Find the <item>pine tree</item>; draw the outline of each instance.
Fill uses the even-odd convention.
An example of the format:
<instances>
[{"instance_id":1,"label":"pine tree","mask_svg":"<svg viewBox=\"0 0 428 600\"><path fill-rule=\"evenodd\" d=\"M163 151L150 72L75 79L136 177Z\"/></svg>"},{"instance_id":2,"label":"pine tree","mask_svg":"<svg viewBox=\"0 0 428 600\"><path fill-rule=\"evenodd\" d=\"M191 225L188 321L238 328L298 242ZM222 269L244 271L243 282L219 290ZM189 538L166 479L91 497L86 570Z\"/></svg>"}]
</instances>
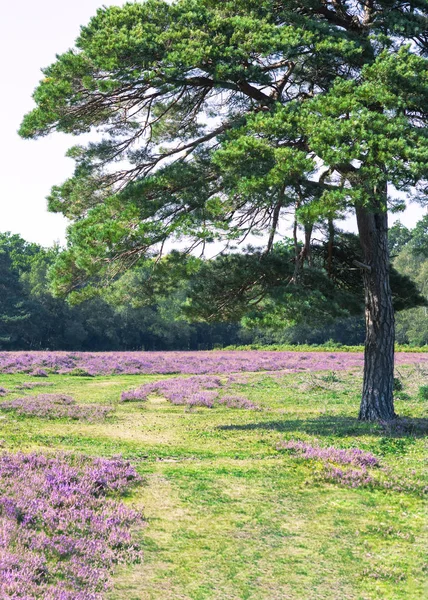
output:
<instances>
[{"instance_id":1,"label":"pine tree","mask_svg":"<svg viewBox=\"0 0 428 600\"><path fill-rule=\"evenodd\" d=\"M18 272L12 268L12 262L8 253L0 248L0 348L7 348L22 335L26 322L30 318L29 309L29 302L25 295L21 284L19 278Z\"/></svg>"},{"instance_id":2,"label":"pine tree","mask_svg":"<svg viewBox=\"0 0 428 600\"><path fill-rule=\"evenodd\" d=\"M57 131L77 135L95 130L104 134L101 141L71 148L68 154L76 160L75 176L52 190L48 206L76 221L69 233L69 249L57 265L57 285L71 290L112 277L155 246L170 240L190 239L189 249L220 239L232 243L251 233L267 232L267 252L271 252L282 215L292 209L304 229L306 243L296 258L288 283L298 284L305 262L310 262L310 241L314 225L323 220L332 223L337 216L350 211L356 215L363 256L358 263L364 284L366 321L365 375L360 418L366 420L393 419L394 316L390 289L387 210L399 207L389 194L394 187L423 198L428 174L428 141L426 121L428 101L428 27L426 0L184 0L170 4L162 0L149 0L143 3L101 9L81 32L74 49L63 54L47 69L34 97L37 107L25 117L19 133L33 138Z\"/></svg>"}]
</instances>

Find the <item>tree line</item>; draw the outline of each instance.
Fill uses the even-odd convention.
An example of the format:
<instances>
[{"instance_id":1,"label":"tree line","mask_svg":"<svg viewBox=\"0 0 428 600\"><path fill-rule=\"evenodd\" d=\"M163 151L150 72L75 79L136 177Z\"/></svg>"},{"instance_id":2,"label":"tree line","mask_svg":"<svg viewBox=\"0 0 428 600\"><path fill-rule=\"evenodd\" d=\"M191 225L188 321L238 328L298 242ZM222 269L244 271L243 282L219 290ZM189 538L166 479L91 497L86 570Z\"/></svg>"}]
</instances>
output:
<instances>
[{"instance_id":1,"label":"tree line","mask_svg":"<svg viewBox=\"0 0 428 600\"><path fill-rule=\"evenodd\" d=\"M82 351L135 350L208 349L218 345L242 343L238 324L191 324L182 319L178 320L178 305L173 298L133 307L128 303L116 304L101 297L90 298L76 305L69 304L65 299L54 295L50 286L49 271L61 252L59 248L44 248L36 244L27 242L17 234L3 233L0 237L0 350L78 350Z\"/></svg>"},{"instance_id":2,"label":"tree line","mask_svg":"<svg viewBox=\"0 0 428 600\"><path fill-rule=\"evenodd\" d=\"M214 313L218 321L211 321L205 311L209 307L207 286L217 285L214 271L224 282L226 261L242 256L233 254L209 261L177 254L160 265L153 260L144 260L118 278L107 290L73 304L60 295L51 272L63 252L59 247L47 248L26 241L17 234L3 233L0 237L0 350L38 350L42 349L91 351L112 350L198 350L231 345L284 343L295 344L322 344L328 342L350 345L364 344L365 330L361 295L358 301L358 280L354 294L354 306L341 314L337 309L324 317L318 313L309 321L295 314L292 319L280 309L291 311L276 295L275 285L265 289L264 324L237 311L218 322L219 312ZM411 230L397 222L389 230L389 248L396 273L414 282L422 297L428 299L428 215ZM423 304L413 289L405 286L397 295L396 340L399 344L428 345L428 312L425 306L405 307L412 303ZM344 238L357 245L355 236L343 234L333 247L330 269L340 271L343 265ZM314 268L325 275L324 283L328 281L329 256L313 243L314 261L319 264ZM199 305L204 299L204 312L195 323ZM349 255L347 275L353 274L351 257L354 251ZM316 297L308 309L314 313ZM336 285L334 293L337 302L340 292ZM227 281L228 288L233 290L233 282ZM277 253L285 252L283 243ZM247 263L246 278L251 274ZM236 276L237 270L228 271ZM398 286L405 280L398 279Z\"/></svg>"}]
</instances>

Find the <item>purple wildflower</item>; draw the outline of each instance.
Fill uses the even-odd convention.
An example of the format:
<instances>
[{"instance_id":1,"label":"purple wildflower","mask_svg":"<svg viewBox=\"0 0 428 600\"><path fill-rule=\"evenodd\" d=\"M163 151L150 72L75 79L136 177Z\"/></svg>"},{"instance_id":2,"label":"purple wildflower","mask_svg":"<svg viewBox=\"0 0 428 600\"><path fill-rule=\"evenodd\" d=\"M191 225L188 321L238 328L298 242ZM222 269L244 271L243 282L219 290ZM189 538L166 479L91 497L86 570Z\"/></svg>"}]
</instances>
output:
<instances>
[{"instance_id":1,"label":"purple wildflower","mask_svg":"<svg viewBox=\"0 0 428 600\"><path fill-rule=\"evenodd\" d=\"M124 402L128 401L145 400L151 395L156 394L167 399L173 404L177 405L200 406L211 408L218 404L225 404L231 408L237 408L254 410L258 408L257 406L242 396L226 396L220 397L220 391L228 388L231 384L235 383L235 377L231 376L227 377L224 382L218 377L214 376L203 375L186 378L172 378L155 382L148 383L136 389L122 392L120 400Z\"/></svg>"},{"instance_id":2,"label":"purple wildflower","mask_svg":"<svg viewBox=\"0 0 428 600\"><path fill-rule=\"evenodd\" d=\"M61 418L66 418L75 420L92 421L103 420L112 413L113 409L112 407L97 404L83 405L76 404L75 400L71 396L60 394L41 394L37 396L28 396L7 401L0 403L0 409L8 411L15 411L18 415L29 416L33 416L50 419Z\"/></svg>"},{"instance_id":3,"label":"purple wildflower","mask_svg":"<svg viewBox=\"0 0 428 600\"><path fill-rule=\"evenodd\" d=\"M52 457L35 454L21 454L0 454L0 595L1 599L86 600L101 600L109 584L109 577L116 563L133 561L141 559L141 551L133 539L132 528L143 526L142 515L122 504L116 496L126 491L133 482L138 482L139 478L132 466L121 458L112 459L77 457L68 454Z\"/></svg>"},{"instance_id":4,"label":"purple wildflower","mask_svg":"<svg viewBox=\"0 0 428 600\"><path fill-rule=\"evenodd\" d=\"M321 447L313 445L307 442L291 440L282 442L276 447L281 450L287 450L301 458L307 460L319 460L323 465L323 469L320 475L323 480L353 488L364 486L374 485L378 483L368 469L370 468L379 467L379 461L372 453L364 451L358 448L340 449L333 447ZM344 468L338 467L338 465L346 466Z\"/></svg>"},{"instance_id":5,"label":"purple wildflower","mask_svg":"<svg viewBox=\"0 0 428 600\"><path fill-rule=\"evenodd\" d=\"M36 368L30 375L34 377L48 377L48 373L44 370L40 368Z\"/></svg>"},{"instance_id":6,"label":"purple wildflower","mask_svg":"<svg viewBox=\"0 0 428 600\"><path fill-rule=\"evenodd\" d=\"M354 488L371 485L375 484L375 480L368 472L366 468L354 469L341 469L332 465L326 465L324 469L323 476L324 479L333 483L338 483L345 486Z\"/></svg>"},{"instance_id":7,"label":"purple wildflower","mask_svg":"<svg viewBox=\"0 0 428 600\"><path fill-rule=\"evenodd\" d=\"M250 410L260 410L260 408L245 397L237 395L224 395L217 401L221 404L226 404L230 408L234 408Z\"/></svg>"},{"instance_id":8,"label":"purple wildflower","mask_svg":"<svg viewBox=\"0 0 428 600\"><path fill-rule=\"evenodd\" d=\"M214 402L218 395L218 392L206 391L202 391L193 394L188 397L186 402L188 406L204 406L210 408L214 407Z\"/></svg>"},{"instance_id":9,"label":"purple wildflower","mask_svg":"<svg viewBox=\"0 0 428 600\"><path fill-rule=\"evenodd\" d=\"M306 442L291 440L289 441L283 441L276 447L281 450L288 450L300 457L306 459L312 459L345 465L349 465L371 467L375 467L379 466L379 461L372 453L364 451L358 448L342 449L338 449L334 447L324 447L314 446Z\"/></svg>"},{"instance_id":10,"label":"purple wildflower","mask_svg":"<svg viewBox=\"0 0 428 600\"><path fill-rule=\"evenodd\" d=\"M211 373L226 374L244 372L273 371L283 370L287 372L334 370L338 371L363 366L363 357L361 353L336 352L330 355L324 352L244 351L205 351L201 352L116 352L102 353L66 352L0 352L0 373L33 373L37 368L51 373L85 375L129 374L206 374ZM412 353L396 353L396 364L428 364L428 354Z\"/></svg>"}]
</instances>

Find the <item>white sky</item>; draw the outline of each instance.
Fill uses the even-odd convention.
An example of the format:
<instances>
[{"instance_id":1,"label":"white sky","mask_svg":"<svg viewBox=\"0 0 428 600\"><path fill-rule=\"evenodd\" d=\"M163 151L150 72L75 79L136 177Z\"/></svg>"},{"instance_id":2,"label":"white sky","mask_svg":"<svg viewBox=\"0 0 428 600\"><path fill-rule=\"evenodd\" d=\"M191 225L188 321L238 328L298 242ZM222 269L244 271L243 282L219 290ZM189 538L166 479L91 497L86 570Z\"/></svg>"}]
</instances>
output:
<instances>
[{"instance_id":1,"label":"white sky","mask_svg":"<svg viewBox=\"0 0 428 600\"><path fill-rule=\"evenodd\" d=\"M73 46L81 25L85 25L101 5L119 5L124 3L119 0L23 0L11 2L2 1L0 48L0 71L2 75L2 89L0 97L0 130L2 134L0 149L0 172L2 184L0 194L0 231L9 231L22 235L26 240L40 243L47 246L58 240L64 243L67 221L62 215L47 213L46 199L52 185L62 183L73 171L73 161L64 157L66 150L77 141L70 136L55 134L49 137L34 141L20 139L16 132L24 114L33 108L32 93L42 76L40 69L54 62L55 56Z\"/></svg>"},{"instance_id":2,"label":"white sky","mask_svg":"<svg viewBox=\"0 0 428 600\"><path fill-rule=\"evenodd\" d=\"M63 52L72 46L79 32L80 25L86 24L99 6L120 5L124 3L118 0L21 0L18 2L4 2L2 9L2 23L0 41L0 66L2 77L2 92L0 98L0 130L2 134L0 149L0 172L2 185L0 195L0 230L19 234L27 240L50 246L56 241L64 243L67 220L60 215L48 213L45 199L52 185L61 183L73 172L73 161L64 157L66 150L76 141L70 136L56 134L36 141L21 140L16 133L22 118L33 106L31 95L41 77L40 69L55 61L55 54ZM423 213L421 208L414 204L400 217L392 215L391 222L398 218L408 226L413 226Z\"/></svg>"}]
</instances>

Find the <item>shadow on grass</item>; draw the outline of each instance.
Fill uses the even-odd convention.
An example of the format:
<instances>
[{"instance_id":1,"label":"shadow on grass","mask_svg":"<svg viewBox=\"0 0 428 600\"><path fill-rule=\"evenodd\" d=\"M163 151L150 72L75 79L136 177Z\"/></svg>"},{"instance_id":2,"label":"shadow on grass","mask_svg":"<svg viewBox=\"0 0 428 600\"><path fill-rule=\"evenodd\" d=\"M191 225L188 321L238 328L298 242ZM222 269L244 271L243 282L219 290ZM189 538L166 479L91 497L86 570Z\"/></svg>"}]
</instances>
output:
<instances>
[{"instance_id":1,"label":"shadow on grass","mask_svg":"<svg viewBox=\"0 0 428 600\"><path fill-rule=\"evenodd\" d=\"M357 418L329 415L322 415L315 418L301 419L285 419L254 423L217 426L221 430L226 430L248 431L261 430L285 432L303 432L311 435L345 437L367 435L367 434L391 437L422 437L428 434L428 418L398 418L392 422L384 423L369 423L361 422Z\"/></svg>"}]
</instances>

